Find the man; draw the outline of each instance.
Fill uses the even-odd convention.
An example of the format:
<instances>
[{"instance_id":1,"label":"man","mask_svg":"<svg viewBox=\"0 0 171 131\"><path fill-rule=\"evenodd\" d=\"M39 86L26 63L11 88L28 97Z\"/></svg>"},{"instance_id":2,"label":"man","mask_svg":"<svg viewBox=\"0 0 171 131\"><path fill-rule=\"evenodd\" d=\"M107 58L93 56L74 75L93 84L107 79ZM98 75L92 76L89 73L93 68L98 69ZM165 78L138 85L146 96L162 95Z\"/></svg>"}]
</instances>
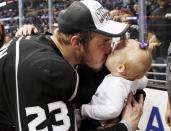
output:
<instances>
[{"instance_id":1,"label":"man","mask_svg":"<svg viewBox=\"0 0 171 131\"><path fill-rule=\"evenodd\" d=\"M110 42L112 36L118 36L124 34L127 28L127 25L119 23L109 20L107 14L101 5L96 1L91 1L87 0L85 1L75 2L59 17L59 31L55 32L53 36L46 35L21 37L19 39L15 39L8 48L6 48L2 58L0 60L0 71L2 72L0 75L0 126L0 130L6 128L10 131L21 131L34 131L38 130L49 131L77 131L77 126L75 120L73 101L77 93L79 80L75 65L84 64L95 70L99 70L102 68L107 56L111 51ZM104 129L104 131L115 130L125 131L130 129L135 130L142 114L143 103L143 99L142 95L138 103L134 101L132 106L132 97L130 94L127 105L123 114L123 120L118 124L108 129Z\"/></svg>"}]
</instances>

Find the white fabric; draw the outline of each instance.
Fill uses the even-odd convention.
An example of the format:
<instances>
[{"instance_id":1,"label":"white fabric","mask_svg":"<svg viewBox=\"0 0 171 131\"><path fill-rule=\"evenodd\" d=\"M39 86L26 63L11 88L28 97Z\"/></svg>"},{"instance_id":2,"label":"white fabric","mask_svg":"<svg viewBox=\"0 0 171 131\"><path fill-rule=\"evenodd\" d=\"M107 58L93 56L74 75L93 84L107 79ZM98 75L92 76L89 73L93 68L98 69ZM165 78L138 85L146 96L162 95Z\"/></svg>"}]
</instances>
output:
<instances>
[{"instance_id":1,"label":"white fabric","mask_svg":"<svg viewBox=\"0 0 171 131\"><path fill-rule=\"evenodd\" d=\"M83 116L87 116L93 119L100 120L107 120L115 118L119 116L124 106L127 99L128 94L132 91L134 93L135 93L137 89L142 89L146 87L148 82L147 77L144 76L143 78L133 81L127 80L123 78L119 77L115 77L110 74L106 76L103 81L98 88L95 94L94 94L90 103L82 105L81 112L81 113Z\"/></svg>"},{"instance_id":2,"label":"white fabric","mask_svg":"<svg viewBox=\"0 0 171 131\"><path fill-rule=\"evenodd\" d=\"M83 0L85 1L81 1L90 11L95 25L98 30L105 32L110 34L117 35L123 32L129 25L124 23L117 22L112 20L110 20L110 18L108 14L108 11L104 8L102 6L99 2L91 0Z\"/></svg>"}]
</instances>

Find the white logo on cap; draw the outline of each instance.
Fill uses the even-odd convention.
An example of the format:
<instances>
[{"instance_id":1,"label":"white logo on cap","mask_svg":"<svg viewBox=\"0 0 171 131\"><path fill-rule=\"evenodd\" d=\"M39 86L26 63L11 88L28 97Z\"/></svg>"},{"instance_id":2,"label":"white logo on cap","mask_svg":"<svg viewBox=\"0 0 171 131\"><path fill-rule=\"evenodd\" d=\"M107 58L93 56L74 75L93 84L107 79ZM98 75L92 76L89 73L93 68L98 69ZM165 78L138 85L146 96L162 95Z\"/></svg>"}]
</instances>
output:
<instances>
[{"instance_id":1,"label":"white logo on cap","mask_svg":"<svg viewBox=\"0 0 171 131\"><path fill-rule=\"evenodd\" d=\"M101 24L102 23L106 20L106 21L110 19L110 17L107 11L102 7L99 8L95 11L97 12L95 12L97 17Z\"/></svg>"}]
</instances>

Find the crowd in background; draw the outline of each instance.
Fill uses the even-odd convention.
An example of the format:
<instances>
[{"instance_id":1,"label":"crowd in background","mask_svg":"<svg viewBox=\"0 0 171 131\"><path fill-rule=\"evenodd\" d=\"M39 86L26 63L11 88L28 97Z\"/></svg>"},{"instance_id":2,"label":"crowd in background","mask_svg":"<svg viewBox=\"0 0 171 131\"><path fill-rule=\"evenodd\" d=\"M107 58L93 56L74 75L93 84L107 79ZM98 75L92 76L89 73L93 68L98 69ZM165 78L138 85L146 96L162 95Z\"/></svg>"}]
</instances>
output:
<instances>
[{"instance_id":1,"label":"crowd in background","mask_svg":"<svg viewBox=\"0 0 171 131\"><path fill-rule=\"evenodd\" d=\"M135 27L133 31L132 29L130 34L133 35L130 37L134 39L138 37L138 24L137 20L138 14L138 0L98 0L104 7L111 12L115 12L110 14L117 16L113 18L113 20L122 21L122 22L126 22L128 17L122 17L122 19L118 17L116 12L120 12L120 16L125 16L122 14L128 14L129 18L129 22ZM40 32L44 33L48 31L49 31L49 27L48 8L48 0L32 0L30 1L26 0L23 5L24 6L24 10L23 15L24 15L24 19L23 23L26 24L33 24L38 28ZM14 36L15 32L16 32L19 25L18 10L18 4L13 4L16 6L7 6L4 8L0 8L0 21L2 21L5 27L6 34L10 37ZM60 11L68 7L74 0L53 0L52 8L53 16L53 26L56 27L58 22L58 16ZM150 20L152 13L159 8L159 5L158 0L146 0L145 3L147 8L146 13L147 11L147 25L153 25L152 20ZM159 55L161 54L156 54Z\"/></svg>"},{"instance_id":2,"label":"crowd in background","mask_svg":"<svg viewBox=\"0 0 171 131\"><path fill-rule=\"evenodd\" d=\"M46 0L41 0L31 3L27 3L27 0L24 4L24 23L28 23L37 25L37 26L41 32L45 32L49 29L48 24L48 1ZM3 21L7 33L11 33L13 34L15 33L17 29L19 24L18 15L18 7L17 3L15 8L15 6L8 7L1 9L0 7L0 20ZM122 0L99 0L105 8L109 10L125 8L130 10L136 17L137 14L137 4L138 6L137 0L128 0L125 2ZM58 21L58 16L59 12L69 6L74 0L53 0L53 22L55 25ZM151 12L158 7L156 0L148 0L147 3L147 15L150 15L150 11Z\"/></svg>"}]
</instances>

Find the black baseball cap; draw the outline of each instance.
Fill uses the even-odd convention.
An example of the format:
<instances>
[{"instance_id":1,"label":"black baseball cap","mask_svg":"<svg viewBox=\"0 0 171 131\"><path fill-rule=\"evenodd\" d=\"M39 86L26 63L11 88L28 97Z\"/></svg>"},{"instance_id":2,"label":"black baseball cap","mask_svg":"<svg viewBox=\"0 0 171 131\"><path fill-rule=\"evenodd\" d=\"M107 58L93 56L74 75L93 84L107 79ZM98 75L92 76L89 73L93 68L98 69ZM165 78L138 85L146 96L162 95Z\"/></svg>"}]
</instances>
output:
<instances>
[{"instance_id":1,"label":"black baseball cap","mask_svg":"<svg viewBox=\"0 0 171 131\"><path fill-rule=\"evenodd\" d=\"M64 12L59 15L58 24L60 33L61 32L67 34L71 34L75 33L91 31L99 33L107 36L116 37L123 35L127 30L129 26L130 25L111 20L108 14L108 11L104 8L102 6L98 1L94 0L84 0L80 1L76 1L71 4Z\"/></svg>"}]
</instances>

